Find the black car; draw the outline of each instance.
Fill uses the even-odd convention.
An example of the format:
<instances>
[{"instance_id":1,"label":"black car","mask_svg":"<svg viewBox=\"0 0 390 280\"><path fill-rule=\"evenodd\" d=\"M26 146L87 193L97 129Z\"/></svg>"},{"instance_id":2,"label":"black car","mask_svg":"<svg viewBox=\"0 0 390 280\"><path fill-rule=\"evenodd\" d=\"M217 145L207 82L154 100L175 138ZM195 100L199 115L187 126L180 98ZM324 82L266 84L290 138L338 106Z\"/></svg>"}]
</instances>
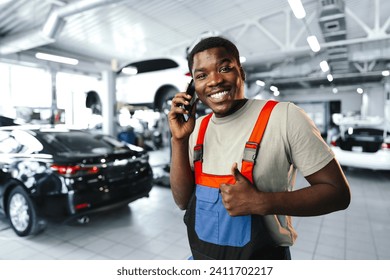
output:
<instances>
[{"instance_id":1,"label":"black car","mask_svg":"<svg viewBox=\"0 0 390 280\"><path fill-rule=\"evenodd\" d=\"M110 136L93 134L87 131L52 128L29 128L21 126L0 127L0 211L8 217L11 225L18 236L25 236L38 233L44 229L48 220L66 222L85 216L94 212L125 205L139 198L148 196L153 184L153 175L149 160L148 154L141 148L121 142Z\"/></svg>"},{"instance_id":2,"label":"black car","mask_svg":"<svg viewBox=\"0 0 390 280\"><path fill-rule=\"evenodd\" d=\"M0 127L3 126L9 126L18 125L15 121L14 119L3 116L0 115Z\"/></svg>"}]
</instances>

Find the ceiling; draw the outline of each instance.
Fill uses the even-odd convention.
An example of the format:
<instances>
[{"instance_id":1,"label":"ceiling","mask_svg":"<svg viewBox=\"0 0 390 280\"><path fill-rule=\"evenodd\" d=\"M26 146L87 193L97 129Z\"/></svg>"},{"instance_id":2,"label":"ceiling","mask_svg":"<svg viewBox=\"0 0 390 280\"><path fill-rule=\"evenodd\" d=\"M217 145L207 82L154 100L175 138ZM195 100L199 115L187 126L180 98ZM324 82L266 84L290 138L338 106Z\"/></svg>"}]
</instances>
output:
<instances>
[{"instance_id":1,"label":"ceiling","mask_svg":"<svg viewBox=\"0 0 390 280\"><path fill-rule=\"evenodd\" d=\"M249 81L260 79L275 84L281 89L292 89L317 87L327 83L326 74L321 71L319 64L324 59L328 61L336 84L346 84L366 82L377 82L382 79L381 72L390 67L390 0L302 0L307 15L303 20L296 19L290 9L287 0L200 0L196 1L180 0L0 0L0 61L8 61L38 64L43 64L33 56L37 50L81 59L79 65L70 67L51 63L44 66L59 69L68 69L90 73L111 69L116 70L126 63L143 58L172 55L185 56L186 49L196 41L205 32L221 34L236 42L242 56L248 58L244 65ZM322 49L316 53L311 51L306 40L307 35L316 35Z\"/></svg>"}]
</instances>

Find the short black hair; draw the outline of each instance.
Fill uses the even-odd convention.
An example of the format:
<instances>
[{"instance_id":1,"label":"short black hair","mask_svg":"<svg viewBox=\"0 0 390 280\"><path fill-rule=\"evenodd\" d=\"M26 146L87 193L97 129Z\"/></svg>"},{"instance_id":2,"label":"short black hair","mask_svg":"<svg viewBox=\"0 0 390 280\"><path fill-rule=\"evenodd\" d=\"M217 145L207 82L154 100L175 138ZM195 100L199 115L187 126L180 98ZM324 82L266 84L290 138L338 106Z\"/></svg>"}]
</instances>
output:
<instances>
[{"instance_id":1,"label":"short black hair","mask_svg":"<svg viewBox=\"0 0 390 280\"><path fill-rule=\"evenodd\" d=\"M187 60L188 58L188 64L189 70L192 76L192 70L194 59L195 54L213 48L217 48L221 47L223 48L228 52L232 54L235 59L236 59L239 66L241 67L240 60L239 52L235 44L233 43L229 40L223 37L217 36L213 37L210 37L203 39L193 47L193 48L188 55Z\"/></svg>"}]
</instances>

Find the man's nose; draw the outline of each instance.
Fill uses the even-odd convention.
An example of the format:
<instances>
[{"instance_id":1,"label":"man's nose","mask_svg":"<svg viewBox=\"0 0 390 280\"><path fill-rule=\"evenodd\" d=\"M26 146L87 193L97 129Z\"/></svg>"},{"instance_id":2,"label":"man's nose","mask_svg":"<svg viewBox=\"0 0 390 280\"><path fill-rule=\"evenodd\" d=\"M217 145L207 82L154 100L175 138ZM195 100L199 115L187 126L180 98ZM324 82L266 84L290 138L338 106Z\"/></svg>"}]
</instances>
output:
<instances>
[{"instance_id":1,"label":"man's nose","mask_svg":"<svg viewBox=\"0 0 390 280\"><path fill-rule=\"evenodd\" d=\"M209 76L208 86L212 87L215 86L219 85L223 81L223 77L222 77L221 73L217 72L212 72L214 73L210 73Z\"/></svg>"}]
</instances>

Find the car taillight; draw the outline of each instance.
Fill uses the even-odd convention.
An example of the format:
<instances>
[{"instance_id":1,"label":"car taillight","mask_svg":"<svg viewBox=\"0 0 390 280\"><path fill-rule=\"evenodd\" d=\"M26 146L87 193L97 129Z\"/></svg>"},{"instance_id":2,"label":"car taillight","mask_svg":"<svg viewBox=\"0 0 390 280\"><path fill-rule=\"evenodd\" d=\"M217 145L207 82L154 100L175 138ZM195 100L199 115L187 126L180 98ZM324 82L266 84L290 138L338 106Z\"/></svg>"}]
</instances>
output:
<instances>
[{"instance_id":1,"label":"car taillight","mask_svg":"<svg viewBox=\"0 0 390 280\"><path fill-rule=\"evenodd\" d=\"M384 150L390 150L390 143L382 143L381 145L381 149Z\"/></svg>"},{"instance_id":2,"label":"car taillight","mask_svg":"<svg viewBox=\"0 0 390 280\"><path fill-rule=\"evenodd\" d=\"M77 210L86 209L84 208L89 208L91 205L88 203L81 203L76 205L75 204L75 209Z\"/></svg>"},{"instance_id":3,"label":"car taillight","mask_svg":"<svg viewBox=\"0 0 390 280\"><path fill-rule=\"evenodd\" d=\"M87 168L87 173L92 174L98 173L99 172L99 168L96 166L92 166L94 167Z\"/></svg>"},{"instance_id":4,"label":"car taillight","mask_svg":"<svg viewBox=\"0 0 390 280\"><path fill-rule=\"evenodd\" d=\"M59 165L53 164L52 166L51 164L51 169L55 171L59 174L65 176L71 176L87 174L94 174L99 172L99 168L96 166L82 167L78 165Z\"/></svg>"},{"instance_id":5,"label":"car taillight","mask_svg":"<svg viewBox=\"0 0 390 280\"><path fill-rule=\"evenodd\" d=\"M73 175L77 173L81 168L81 167L77 165L75 166L71 166L55 165L55 164L51 166L51 169L55 171L61 175Z\"/></svg>"}]
</instances>

